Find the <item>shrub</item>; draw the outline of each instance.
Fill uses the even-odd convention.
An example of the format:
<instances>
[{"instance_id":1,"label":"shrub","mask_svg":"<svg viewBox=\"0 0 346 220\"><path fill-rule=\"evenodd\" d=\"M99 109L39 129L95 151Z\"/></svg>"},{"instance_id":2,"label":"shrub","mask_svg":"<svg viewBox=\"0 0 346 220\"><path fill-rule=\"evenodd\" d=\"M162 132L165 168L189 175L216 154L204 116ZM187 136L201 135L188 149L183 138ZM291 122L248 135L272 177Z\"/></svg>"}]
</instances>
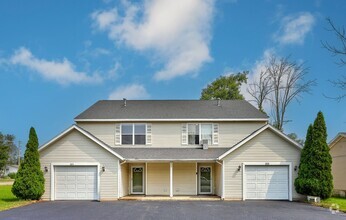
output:
<instances>
[{"instance_id":1,"label":"shrub","mask_svg":"<svg viewBox=\"0 0 346 220\"><path fill-rule=\"evenodd\" d=\"M22 199L35 200L40 199L44 192L44 180L43 173L40 168L40 165L38 149L38 140L35 129L32 127L30 130L29 138L24 156L24 160L20 166L14 183L12 189L13 194L17 197Z\"/></svg>"},{"instance_id":2,"label":"shrub","mask_svg":"<svg viewBox=\"0 0 346 220\"><path fill-rule=\"evenodd\" d=\"M14 172L8 174L8 176L9 178L14 179L15 179L16 175L16 173L12 173Z\"/></svg>"}]
</instances>

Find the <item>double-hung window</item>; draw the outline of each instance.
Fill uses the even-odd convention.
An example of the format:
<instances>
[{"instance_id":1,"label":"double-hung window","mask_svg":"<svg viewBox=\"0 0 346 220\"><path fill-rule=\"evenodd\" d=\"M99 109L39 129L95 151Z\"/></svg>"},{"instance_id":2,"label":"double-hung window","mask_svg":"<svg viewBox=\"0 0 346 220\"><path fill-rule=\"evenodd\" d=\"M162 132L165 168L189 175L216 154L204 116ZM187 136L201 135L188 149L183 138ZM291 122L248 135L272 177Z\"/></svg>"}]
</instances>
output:
<instances>
[{"instance_id":1,"label":"double-hung window","mask_svg":"<svg viewBox=\"0 0 346 220\"><path fill-rule=\"evenodd\" d=\"M122 124L121 127L121 141L123 145L145 145L146 143L146 125L144 124Z\"/></svg>"},{"instance_id":2,"label":"double-hung window","mask_svg":"<svg viewBox=\"0 0 346 220\"><path fill-rule=\"evenodd\" d=\"M203 142L201 141L203 140L207 140L208 142L208 144L212 144L212 131L213 127L212 124L188 124L188 144L191 145L198 145Z\"/></svg>"}]
</instances>

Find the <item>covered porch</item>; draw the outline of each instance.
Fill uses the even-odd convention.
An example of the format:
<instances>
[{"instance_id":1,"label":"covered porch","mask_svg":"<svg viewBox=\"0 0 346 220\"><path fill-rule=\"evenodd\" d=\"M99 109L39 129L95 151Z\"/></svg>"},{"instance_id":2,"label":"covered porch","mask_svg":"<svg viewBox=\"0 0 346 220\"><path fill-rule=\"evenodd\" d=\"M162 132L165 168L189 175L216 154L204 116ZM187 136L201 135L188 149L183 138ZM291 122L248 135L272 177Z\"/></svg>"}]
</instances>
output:
<instances>
[{"instance_id":1,"label":"covered porch","mask_svg":"<svg viewBox=\"0 0 346 220\"><path fill-rule=\"evenodd\" d=\"M122 150L121 154L127 158L136 157L133 159L128 159L120 163L119 188L119 198L147 200L154 199L159 196L167 199L175 197L180 198L186 197L186 199L217 198L223 198L223 162L215 159L223 153L224 149L210 149L206 150L200 149L148 149L127 149Z\"/></svg>"}]
</instances>

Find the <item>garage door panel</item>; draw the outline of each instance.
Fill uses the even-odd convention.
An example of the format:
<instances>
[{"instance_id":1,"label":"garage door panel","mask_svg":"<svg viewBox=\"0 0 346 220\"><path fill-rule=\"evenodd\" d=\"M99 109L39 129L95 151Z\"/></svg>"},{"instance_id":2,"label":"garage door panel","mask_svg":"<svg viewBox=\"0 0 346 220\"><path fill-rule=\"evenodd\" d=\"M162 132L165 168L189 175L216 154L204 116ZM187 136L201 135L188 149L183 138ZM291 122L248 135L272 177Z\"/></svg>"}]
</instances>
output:
<instances>
[{"instance_id":1,"label":"garage door panel","mask_svg":"<svg viewBox=\"0 0 346 220\"><path fill-rule=\"evenodd\" d=\"M288 166L265 166L245 165L246 195L245 193L246 199L288 199L289 187L288 181Z\"/></svg>"},{"instance_id":2,"label":"garage door panel","mask_svg":"<svg viewBox=\"0 0 346 220\"><path fill-rule=\"evenodd\" d=\"M55 169L55 200L93 200L97 199L97 167L95 166L63 166L56 166Z\"/></svg>"}]
</instances>

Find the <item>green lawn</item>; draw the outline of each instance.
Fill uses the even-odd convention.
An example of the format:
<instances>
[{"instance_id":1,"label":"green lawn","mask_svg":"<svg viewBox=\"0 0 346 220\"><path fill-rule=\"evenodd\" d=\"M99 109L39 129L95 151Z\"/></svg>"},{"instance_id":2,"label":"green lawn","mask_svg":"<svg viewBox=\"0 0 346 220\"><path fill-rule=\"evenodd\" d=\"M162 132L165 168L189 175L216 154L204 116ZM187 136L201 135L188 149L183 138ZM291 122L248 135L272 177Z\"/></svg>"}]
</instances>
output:
<instances>
[{"instance_id":1,"label":"green lawn","mask_svg":"<svg viewBox=\"0 0 346 220\"><path fill-rule=\"evenodd\" d=\"M333 205L331 204L335 204L339 205L339 210L345 212L346 212L346 198L341 198L331 197L331 198L324 200L321 201L320 205L326 208L328 208Z\"/></svg>"},{"instance_id":2,"label":"green lawn","mask_svg":"<svg viewBox=\"0 0 346 220\"><path fill-rule=\"evenodd\" d=\"M33 202L34 201L27 201L18 199L12 194L11 189L12 186L10 185L0 185L0 211L1 211L17 207L29 204Z\"/></svg>"}]
</instances>

